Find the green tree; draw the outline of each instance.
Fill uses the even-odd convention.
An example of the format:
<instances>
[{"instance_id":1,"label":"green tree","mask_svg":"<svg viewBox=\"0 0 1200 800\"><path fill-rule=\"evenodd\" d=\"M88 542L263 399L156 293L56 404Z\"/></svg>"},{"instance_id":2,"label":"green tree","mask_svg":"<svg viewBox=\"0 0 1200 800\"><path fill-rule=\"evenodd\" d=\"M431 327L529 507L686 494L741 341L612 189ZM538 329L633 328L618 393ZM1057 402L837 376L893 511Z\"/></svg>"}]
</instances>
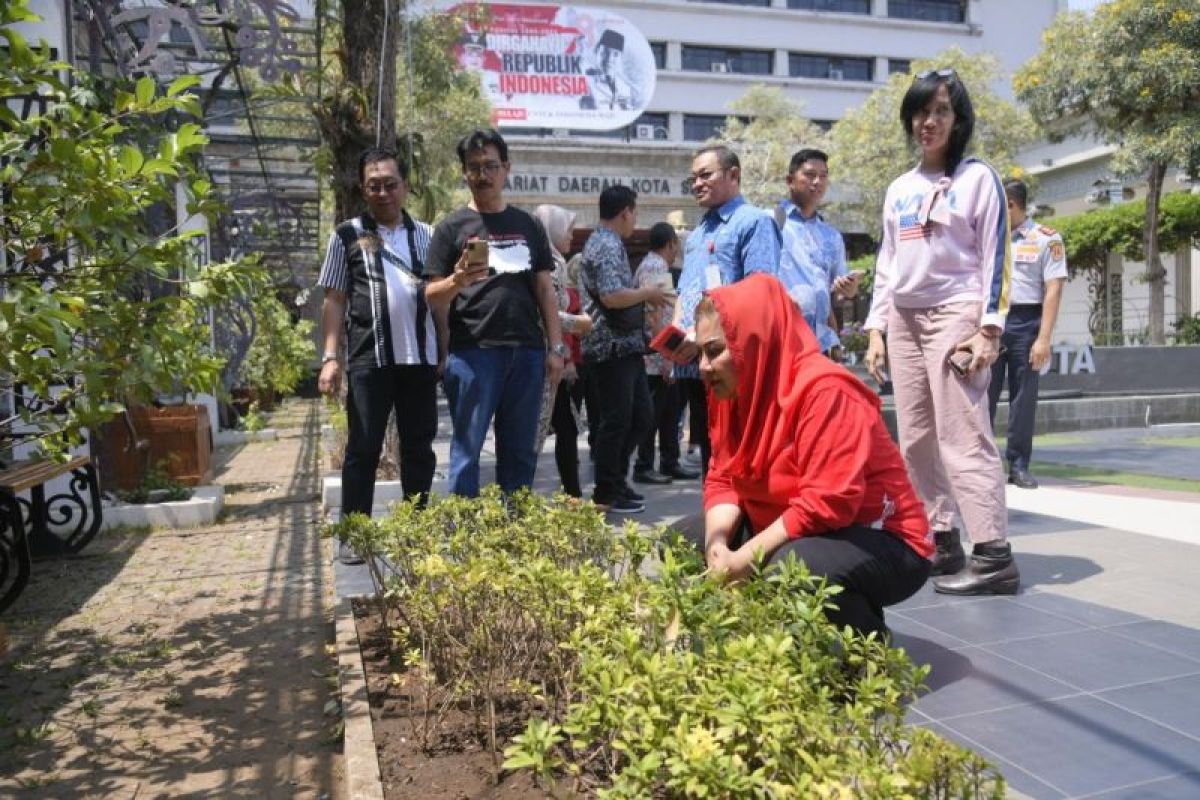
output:
<instances>
[{"instance_id":1,"label":"green tree","mask_svg":"<svg viewBox=\"0 0 1200 800\"><path fill-rule=\"evenodd\" d=\"M730 144L739 155L742 166L742 192L751 203L765 208L770 207L787 194L785 180L791 155L803 147L825 148L827 135L804 116L802 104L788 99L780 88L755 85L730 105L734 115L727 118L720 136L711 141Z\"/></svg>"},{"instance_id":2,"label":"green tree","mask_svg":"<svg viewBox=\"0 0 1200 800\"><path fill-rule=\"evenodd\" d=\"M830 147L832 182L842 190L844 199L836 204L837 210L878 239L881 227L881 212L887 188L893 180L916 163L917 153L904 134L900 119L900 104L912 80L910 75L897 73L891 76L886 84L872 93L862 105L848 112L832 129ZM969 90L976 115L976 125L969 153L987 162L1003 175L1017 174L1015 154L1031 140L1034 126L1028 113L997 95L992 89L1001 75L999 63L992 55L968 54L955 46L927 60L915 60L912 65L913 75L927 69L954 68Z\"/></svg>"},{"instance_id":3,"label":"green tree","mask_svg":"<svg viewBox=\"0 0 1200 800\"><path fill-rule=\"evenodd\" d=\"M1200 162L1200 9L1195 0L1117 0L1098 6L1091 14L1072 12L1060 15L1043 35L1042 50L1015 74L1013 85L1019 99L1026 103L1049 137L1058 140L1077 132L1092 132L1119 148L1111 166L1118 175L1145 175L1148 185L1143 232L1147 282L1150 288L1149 319L1151 344L1165 344L1164 308L1166 272L1160 260L1159 207L1166 170L1173 164L1195 171Z\"/></svg>"},{"instance_id":4,"label":"green tree","mask_svg":"<svg viewBox=\"0 0 1200 800\"><path fill-rule=\"evenodd\" d=\"M314 323L310 320L293 321L287 307L272 292L264 292L253 300L253 313L255 321L255 335L240 369L240 382L263 395L284 396L295 390L305 376L311 373L311 366L316 356L313 338Z\"/></svg>"},{"instance_id":5,"label":"green tree","mask_svg":"<svg viewBox=\"0 0 1200 800\"><path fill-rule=\"evenodd\" d=\"M120 410L125 402L150 400L156 393L184 388L210 390L215 384L222 361L209 350L204 320L210 307L240 292L254 292L264 274L250 263L200 264L191 237L169 224L165 233L154 233L148 221L153 212L173 219L177 185L185 187L193 214L213 211L209 185L194 166L207 140L194 122L181 121L198 115L198 100L187 91L198 79L182 77L161 93L149 77L132 84L106 84L51 60L48 46L33 47L11 26L37 20L26 0L0 1L0 195L0 340L0 371L27 400L3 425L24 421L45 452L52 453ZM10 108L9 98L41 96L47 106L22 119Z\"/></svg>"},{"instance_id":6,"label":"green tree","mask_svg":"<svg viewBox=\"0 0 1200 800\"><path fill-rule=\"evenodd\" d=\"M491 108L483 97L476 74L458 71L452 48L462 29L462 17L451 14L406 15L403 1L391 3L384 37L384 0L343 0L328 7L327 39L320 44L324 52L337 56L326 60L319 74L316 69L263 88L260 95L278 98L315 98L309 106L321 130L322 147L316 159L320 172L331 180L334 219L350 218L364 209L358 184L358 157L362 150L376 143L396 148L408 162L413 196L408 204L417 216L430 222L465 199L454 145L465 132L487 124Z\"/></svg>"}]
</instances>

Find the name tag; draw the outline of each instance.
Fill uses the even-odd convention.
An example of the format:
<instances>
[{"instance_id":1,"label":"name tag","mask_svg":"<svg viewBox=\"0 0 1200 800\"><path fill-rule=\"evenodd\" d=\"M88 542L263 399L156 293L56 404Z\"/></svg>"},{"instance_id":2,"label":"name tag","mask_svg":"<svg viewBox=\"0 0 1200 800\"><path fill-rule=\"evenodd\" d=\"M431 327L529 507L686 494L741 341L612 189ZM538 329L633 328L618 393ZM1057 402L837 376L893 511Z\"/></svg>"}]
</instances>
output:
<instances>
[{"instance_id":1,"label":"name tag","mask_svg":"<svg viewBox=\"0 0 1200 800\"><path fill-rule=\"evenodd\" d=\"M1014 261L1024 263L1036 263L1039 253L1039 247L1035 244L1033 245L1017 245L1014 249L1013 257Z\"/></svg>"},{"instance_id":2,"label":"name tag","mask_svg":"<svg viewBox=\"0 0 1200 800\"><path fill-rule=\"evenodd\" d=\"M706 269L706 288L710 290L718 288L722 285L722 279L719 267L716 263L710 262Z\"/></svg>"}]
</instances>

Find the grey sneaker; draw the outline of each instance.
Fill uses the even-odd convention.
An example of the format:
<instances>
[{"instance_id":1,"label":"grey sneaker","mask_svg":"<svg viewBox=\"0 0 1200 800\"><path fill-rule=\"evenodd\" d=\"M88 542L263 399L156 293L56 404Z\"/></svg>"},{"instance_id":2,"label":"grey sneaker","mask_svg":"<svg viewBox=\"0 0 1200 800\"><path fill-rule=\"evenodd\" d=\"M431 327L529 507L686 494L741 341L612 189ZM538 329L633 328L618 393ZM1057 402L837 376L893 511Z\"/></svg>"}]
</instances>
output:
<instances>
[{"instance_id":1,"label":"grey sneaker","mask_svg":"<svg viewBox=\"0 0 1200 800\"><path fill-rule=\"evenodd\" d=\"M340 540L337 559L342 564L348 566L360 565L365 563L365 559L360 555L345 541Z\"/></svg>"}]
</instances>

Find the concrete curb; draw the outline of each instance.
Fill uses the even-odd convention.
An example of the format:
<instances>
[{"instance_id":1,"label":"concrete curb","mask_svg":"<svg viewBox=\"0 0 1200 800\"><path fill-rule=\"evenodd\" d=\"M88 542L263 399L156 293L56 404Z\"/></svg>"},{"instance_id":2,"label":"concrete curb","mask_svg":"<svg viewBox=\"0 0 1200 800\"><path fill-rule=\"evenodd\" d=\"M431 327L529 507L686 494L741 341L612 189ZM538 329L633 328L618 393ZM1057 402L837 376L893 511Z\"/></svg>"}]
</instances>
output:
<instances>
[{"instance_id":1,"label":"concrete curb","mask_svg":"<svg viewBox=\"0 0 1200 800\"><path fill-rule=\"evenodd\" d=\"M180 529L207 526L213 524L223 507L225 490L221 484L195 487L192 497L188 500L146 504L104 505L102 530L120 526Z\"/></svg>"},{"instance_id":2,"label":"concrete curb","mask_svg":"<svg viewBox=\"0 0 1200 800\"><path fill-rule=\"evenodd\" d=\"M344 598L338 603L336 617L336 631L339 683L344 724L343 750L345 767L347 798L351 800L383 800L383 790L373 732L365 672L350 598Z\"/></svg>"}]
</instances>

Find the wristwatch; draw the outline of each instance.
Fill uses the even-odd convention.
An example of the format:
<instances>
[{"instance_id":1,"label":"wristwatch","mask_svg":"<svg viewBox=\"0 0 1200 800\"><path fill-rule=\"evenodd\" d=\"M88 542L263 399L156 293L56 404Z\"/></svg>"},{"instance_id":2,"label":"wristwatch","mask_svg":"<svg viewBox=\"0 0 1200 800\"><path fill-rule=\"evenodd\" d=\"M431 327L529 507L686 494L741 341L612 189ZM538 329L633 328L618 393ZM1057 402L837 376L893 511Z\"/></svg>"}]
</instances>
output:
<instances>
[{"instance_id":1,"label":"wristwatch","mask_svg":"<svg viewBox=\"0 0 1200 800\"><path fill-rule=\"evenodd\" d=\"M321 363L322 366L331 361L337 361L339 357L337 353L327 353L322 356Z\"/></svg>"},{"instance_id":2,"label":"wristwatch","mask_svg":"<svg viewBox=\"0 0 1200 800\"><path fill-rule=\"evenodd\" d=\"M570 354L570 351L566 344L560 342L560 343L550 348L550 352L566 360Z\"/></svg>"}]
</instances>

